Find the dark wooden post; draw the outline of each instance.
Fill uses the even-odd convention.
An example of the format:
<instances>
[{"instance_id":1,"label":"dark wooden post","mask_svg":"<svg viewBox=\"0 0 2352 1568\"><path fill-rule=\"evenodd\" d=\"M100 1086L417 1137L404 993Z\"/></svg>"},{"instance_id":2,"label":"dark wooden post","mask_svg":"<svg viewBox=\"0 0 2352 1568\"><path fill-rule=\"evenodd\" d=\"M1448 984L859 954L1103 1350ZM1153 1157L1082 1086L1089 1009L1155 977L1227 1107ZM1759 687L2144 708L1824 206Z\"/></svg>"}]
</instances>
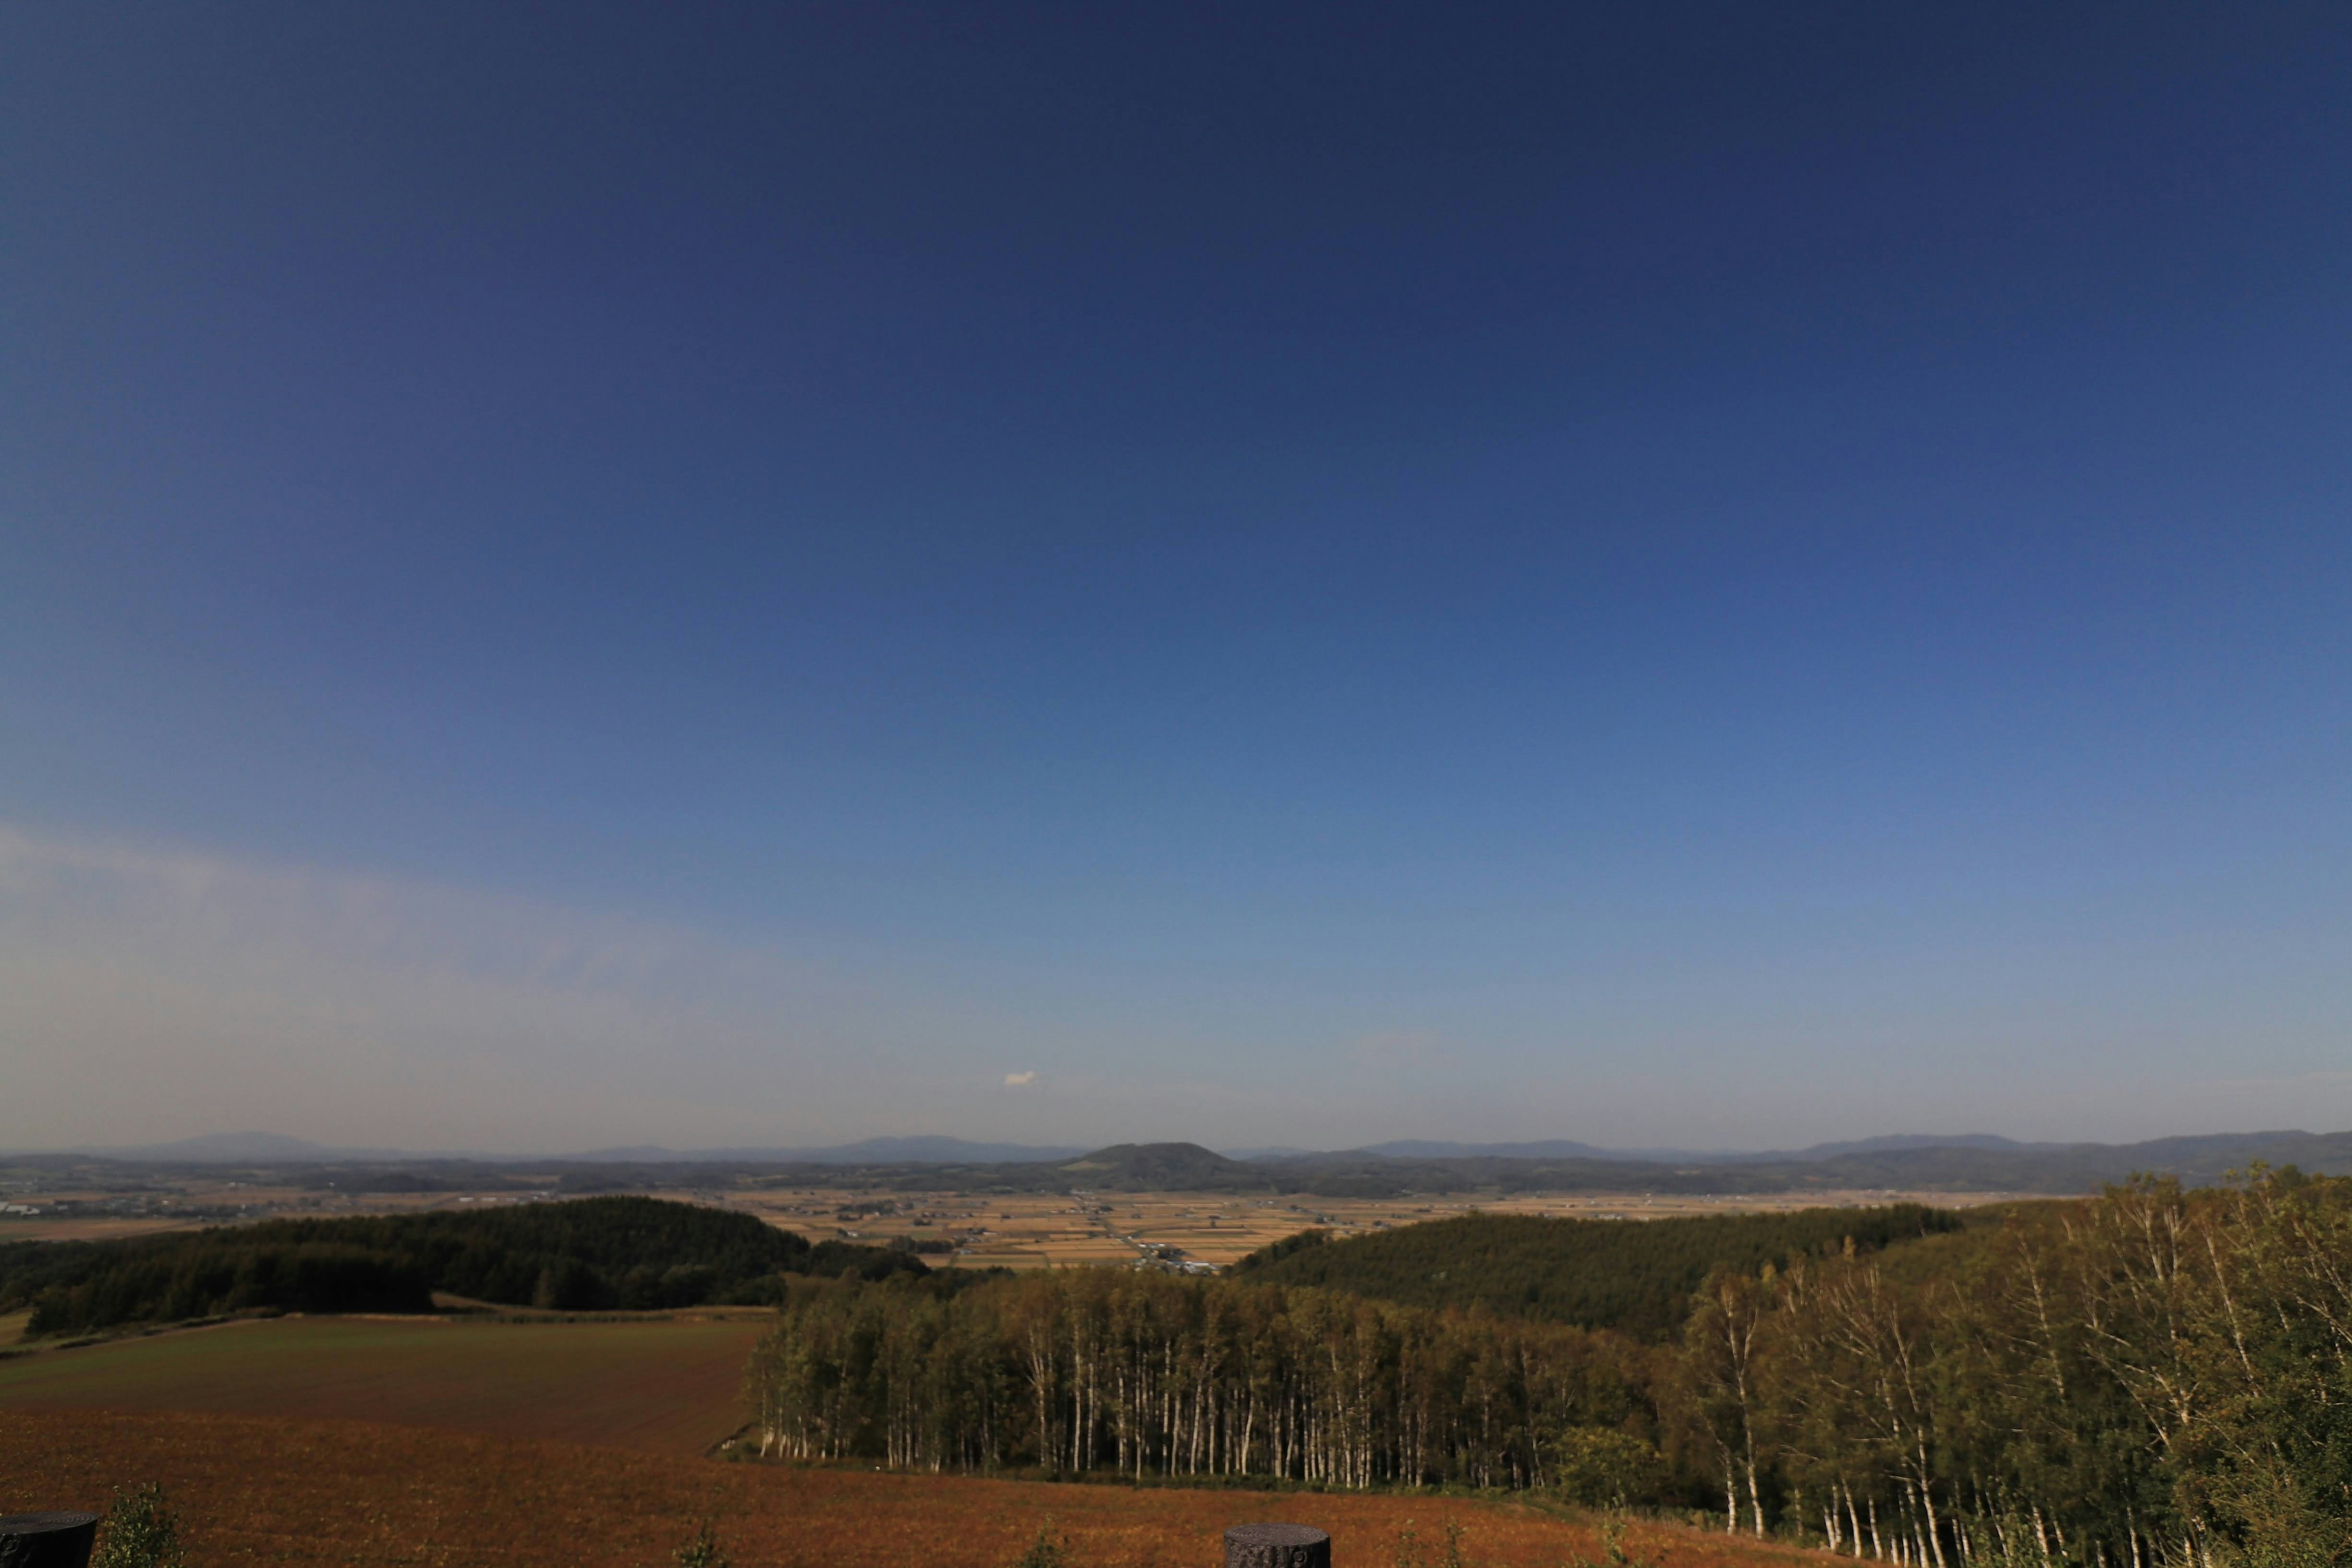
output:
<instances>
[{"instance_id":1,"label":"dark wooden post","mask_svg":"<svg viewBox=\"0 0 2352 1568\"><path fill-rule=\"evenodd\" d=\"M1281 1523L1262 1523L1235 1526L1224 1531L1224 1568L1330 1568L1330 1538L1327 1531L1307 1526Z\"/></svg>"},{"instance_id":2,"label":"dark wooden post","mask_svg":"<svg viewBox=\"0 0 2352 1568\"><path fill-rule=\"evenodd\" d=\"M54 1511L0 1516L0 1568L85 1568L92 1550L99 1515L81 1511Z\"/></svg>"}]
</instances>

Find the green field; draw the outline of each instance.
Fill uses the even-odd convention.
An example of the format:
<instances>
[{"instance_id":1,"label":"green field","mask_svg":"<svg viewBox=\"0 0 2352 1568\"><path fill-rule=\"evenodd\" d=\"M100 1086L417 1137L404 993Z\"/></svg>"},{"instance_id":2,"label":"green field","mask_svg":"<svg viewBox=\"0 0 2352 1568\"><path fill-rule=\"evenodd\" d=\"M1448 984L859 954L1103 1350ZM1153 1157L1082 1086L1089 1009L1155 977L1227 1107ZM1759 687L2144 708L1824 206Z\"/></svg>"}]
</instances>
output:
<instances>
[{"instance_id":1,"label":"green field","mask_svg":"<svg viewBox=\"0 0 2352 1568\"><path fill-rule=\"evenodd\" d=\"M295 1318L246 1321L0 1360L0 1409L92 1407L342 1418L606 1445L671 1453L700 1453L743 1424L741 1388L746 1362L766 1313L614 1321L512 1321Z\"/></svg>"}]
</instances>

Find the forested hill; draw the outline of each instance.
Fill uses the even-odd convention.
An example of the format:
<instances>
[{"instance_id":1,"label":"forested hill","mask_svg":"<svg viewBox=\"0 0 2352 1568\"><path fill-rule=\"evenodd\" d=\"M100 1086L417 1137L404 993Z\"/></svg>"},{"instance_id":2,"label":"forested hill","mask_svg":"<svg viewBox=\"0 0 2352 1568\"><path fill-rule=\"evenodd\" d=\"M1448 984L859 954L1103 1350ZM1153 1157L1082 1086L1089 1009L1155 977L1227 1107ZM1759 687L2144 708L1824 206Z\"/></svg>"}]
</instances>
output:
<instances>
[{"instance_id":1,"label":"forested hill","mask_svg":"<svg viewBox=\"0 0 2352 1568\"><path fill-rule=\"evenodd\" d=\"M1323 1488L1517 1488L1589 1507L1712 1507L1721 1529L1912 1568L2346 1568L2352 1479L2352 1181L2314 1181L2284 1168L2230 1190L2187 1193L2162 1180L2119 1187L2096 1199L2021 1204L1955 1234L1901 1241L1955 1217L1916 1208L1607 1225L1517 1218L1451 1220L1346 1243L1306 1243L1237 1276L1202 1279L1111 1269L1040 1270L951 1287L953 1272L908 1282L794 1281L751 1372L751 1404L763 1454L944 1470L1291 1479ZM1396 1294L1421 1289L1436 1261L1452 1287L1482 1265L1506 1290L1521 1263L1580 1265L1619 1285L1687 1280L1705 1261L1785 1247L1829 1252L1800 1270L1726 1272L1664 1334L1630 1307L1616 1312L1663 1342L1523 1317L1443 1310L1261 1281L1313 1267Z\"/></svg>"},{"instance_id":2,"label":"forested hill","mask_svg":"<svg viewBox=\"0 0 2352 1568\"><path fill-rule=\"evenodd\" d=\"M425 1311L436 1291L499 1303L565 1310L643 1310L780 1300L782 1274L856 1272L866 1278L926 1270L908 1254L834 1241L816 1245L743 1214L645 1197L615 1196L401 1215L286 1220L109 1242L25 1242L0 1247L0 1311L32 1307L31 1332L73 1331L131 1321L170 1321L248 1310Z\"/></svg>"},{"instance_id":3,"label":"forested hill","mask_svg":"<svg viewBox=\"0 0 2352 1568\"><path fill-rule=\"evenodd\" d=\"M1242 1258L1232 1270L1256 1282L1315 1286L1422 1307L1481 1306L1501 1314L1622 1331L1647 1339L1664 1338L1687 1317L1691 1294L1716 1265L1727 1263L1744 1274L1798 1257L1873 1251L1925 1236L1958 1230L1963 1222L1949 1211L1906 1204L1860 1209L1820 1208L1786 1214L1705 1215L1633 1222L1475 1214L1336 1240L1320 1231L1303 1233Z\"/></svg>"}]
</instances>

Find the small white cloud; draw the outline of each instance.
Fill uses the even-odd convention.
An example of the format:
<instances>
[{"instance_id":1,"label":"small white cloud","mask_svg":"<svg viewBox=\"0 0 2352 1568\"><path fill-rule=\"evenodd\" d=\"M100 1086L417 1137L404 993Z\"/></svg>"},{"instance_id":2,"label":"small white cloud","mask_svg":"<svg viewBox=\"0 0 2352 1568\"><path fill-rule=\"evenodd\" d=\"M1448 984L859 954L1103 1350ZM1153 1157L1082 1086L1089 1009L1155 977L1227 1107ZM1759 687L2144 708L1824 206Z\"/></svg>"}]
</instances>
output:
<instances>
[{"instance_id":1,"label":"small white cloud","mask_svg":"<svg viewBox=\"0 0 2352 1568\"><path fill-rule=\"evenodd\" d=\"M1007 1073L1003 1080L1006 1087L1024 1087L1034 1084L1038 1077L1034 1070Z\"/></svg>"}]
</instances>

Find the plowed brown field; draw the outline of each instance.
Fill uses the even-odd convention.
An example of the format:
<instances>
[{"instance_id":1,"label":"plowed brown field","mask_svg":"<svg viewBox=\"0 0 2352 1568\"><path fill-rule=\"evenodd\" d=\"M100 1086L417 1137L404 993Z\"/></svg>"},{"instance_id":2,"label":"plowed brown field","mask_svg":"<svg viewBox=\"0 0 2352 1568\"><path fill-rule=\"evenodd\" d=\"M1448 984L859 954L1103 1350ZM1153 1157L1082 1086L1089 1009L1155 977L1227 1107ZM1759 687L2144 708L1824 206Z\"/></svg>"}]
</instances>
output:
<instances>
[{"instance_id":1,"label":"plowed brown field","mask_svg":"<svg viewBox=\"0 0 2352 1568\"><path fill-rule=\"evenodd\" d=\"M1312 1523L1333 1532L1335 1568L1390 1568L1399 1528L1414 1520L1426 1546L1447 1517L1462 1523L1473 1568L1559 1568L1573 1553L1598 1555L1592 1531L1512 1504L1400 1495L1280 1494L989 1480L720 1463L689 1457L367 1424L188 1414L13 1409L0 1412L0 1512L103 1505L114 1487L157 1479L186 1524L194 1568L666 1568L672 1549L707 1515L740 1568L1008 1568L1049 1514L1071 1538L1077 1568L1215 1568L1221 1531L1232 1523L1271 1519ZM1694 1530L1635 1525L1627 1544L1675 1568L1784 1568L1825 1558Z\"/></svg>"}]
</instances>

